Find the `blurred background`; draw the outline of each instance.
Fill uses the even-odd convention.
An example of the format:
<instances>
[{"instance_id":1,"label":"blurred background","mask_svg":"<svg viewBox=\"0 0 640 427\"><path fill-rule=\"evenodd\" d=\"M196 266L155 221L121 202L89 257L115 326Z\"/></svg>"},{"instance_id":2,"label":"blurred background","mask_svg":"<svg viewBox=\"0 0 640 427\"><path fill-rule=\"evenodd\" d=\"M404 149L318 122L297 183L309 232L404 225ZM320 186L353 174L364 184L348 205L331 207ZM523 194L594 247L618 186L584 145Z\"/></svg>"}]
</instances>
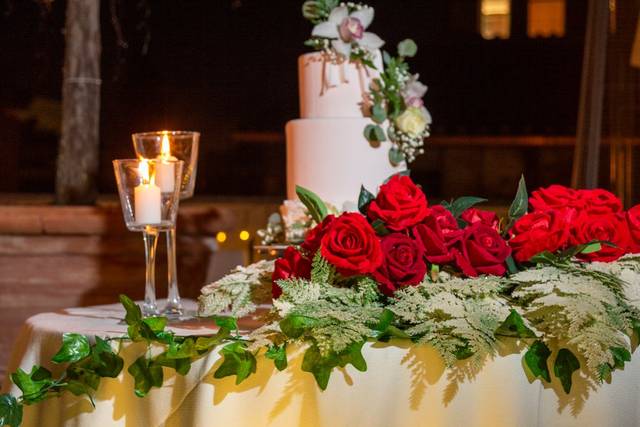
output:
<instances>
[{"instance_id":1,"label":"blurred background","mask_svg":"<svg viewBox=\"0 0 640 427\"><path fill-rule=\"evenodd\" d=\"M301 1L229 0L0 0L0 259L0 296L11 330L32 313L71 306L113 302L120 291L139 298L142 294L143 260L141 239L125 231L116 198L111 160L132 157L131 132L170 129L202 131L196 198L181 207L179 254L182 293L194 298L202 285L249 258L256 230L264 225L270 212L276 211L286 192L284 123L298 117L297 62L312 28L301 16ZM409 36L420 46L410 65L429 87L425 102L435 121L424 153L412 166L412 176L422 185L431 201L471 194L488 198L496 209L509 203L521 174L525 175L530 189L555 183L578 186L600 186L616 192L628 206L640 202L638 171L640 33L638 29L639 0L370 0L377 13L371 29L387 41L388 50ZM99 128L94 148L97 162L84 195L70 198L55 184L59 158L63 111L63 68L74 26L88 21L94 17ZM12 333L0 340L0 353L12 342ZM159 258L161 290L164 258ZM69 12L83 2L79 15Z\"/></svg>"}]
</instances>

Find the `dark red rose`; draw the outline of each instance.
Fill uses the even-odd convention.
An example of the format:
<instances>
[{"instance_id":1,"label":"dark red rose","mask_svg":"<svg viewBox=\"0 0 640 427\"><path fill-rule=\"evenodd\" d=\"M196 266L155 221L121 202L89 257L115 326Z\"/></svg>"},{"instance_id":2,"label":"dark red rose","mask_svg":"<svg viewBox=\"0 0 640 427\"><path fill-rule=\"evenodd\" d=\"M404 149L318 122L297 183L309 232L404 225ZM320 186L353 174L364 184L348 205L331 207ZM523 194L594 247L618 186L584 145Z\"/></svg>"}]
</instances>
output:
<instances>
[{"instance_id":1,"label":"dark red rose","mask_svg":"<svg viewBox=\"0 0 640 427\"><path fill-rule=\"evenodd\" d=\"M571 245L579 245L588 243L594 241L601 241L613 243L615 247L603 244L600 251L588 254L581 254L577 257L587 261L599 261L608 262L615 261L629 250L632 244L629 227L626 220L622 214L595 215L591 215L584 213L573 222L572 233L570 241Z\"/></svg>"},{"instance_id":2,"label":"dark red rose","mask_svg":"<svg viewBox=\"0 0 640 427\"><path fill-rule=\"evenodd\" d=\"M589 214L596 215L600 215L614 213L618 213L622 211L622 204L619 198L610 192L602 189L594 189L592 190L579 190L579 197L583 200L585 209Z\"/></svg>"},{"instance_id":3,"label":"dark red rose","mask_svg":"<svg viewBox=\"0 0 640 427\"><path fill-rule=\"evenodd\" d=\"M372 201L368 209L368 216L372 221L380 219L385 224L388 229L395 231L401 231L421 222L429 213L428 205L426 197L420 188L416 186L408 176L394 175L387 183L382 185L375 200Z\"/></svg>"},{"instance_id":4,"label":"dark red rose","mask_svg":"<svg viewBox=\"0 0 640 427\"><path fill-rule=\"evenodd\" d=\"M630 233L631 238L633 242L631 250L634 253L640 253L640 204L633 207L626 212L626 217L627 223Z\"/></svg>"},{"instance_id":5,"label":"dark red rose","mask_svg":"<svg viewBox=\"0 0 640 427\"><path fill-rule=\"evenodd\" d=\"M519 262L525 262L530 260L533 256L545 251L554 252L565 248L569 240L570 234L570 225L575 213L573 209L564 208L560 210L538 211L524 215L516 222L511 230L511 238L508 243L513 250L515 259Z\"/></svg>"},{"instance_id":6,"label":"dark red rose","mask_svg":"<svg viewBox=\"0 0 640 427\"><path fill-rule=\"evenodd\" d=\"M458 227L457 221L447 209L439 205L432 208L429 216L421 223L412 228L412 234L416 240L422 247L426 258L428 262L441 265L450 263L454 260L454 256L450 248L461 237L463 233Z\"/></svg>"},{"instance_id":7,"label":"dark red rose","mask_svg":"<svg viewBox=\"0 0 640 427\"><path fill-rule=\"evenodd\" d=\"M580 209L584 208L584 200L578 191L570 188L559 185L551 185L550 187L537 190L532 193L529 199L529 204L532 208L532 211L547 211L552 209L573 208Z\"/></svg>"},{"instance_id":8,"label":"dark red rose","mask_svg":"<svg viewBox=\"0 0 640 427\"><path fill-rule=\"evenodd\" d=\"M272 295L274 299L278 298L283 292L276 282L282 280L290 278L310 278L311 270L311 263L308 259L304 258L300 252L290 245L285 251L282 258L277 259L275 262L275 267L272 276Z\"/></svg>"},{"instance_id":9,"label":"dark red rose","mask_svg":"<svg viewBox=\"0 0 640 427\"><path fill-rule=\"evenodd\" d=\"M506 273L505 261L511 253L511 249L494 228L481 223L476 223L465 228L461 240L453 249L456 263L465 275L471 277L476 277L481 274L502 276Z\"/></svg>"},{"instance_id":10,"label":"dark red rose","mask_svg":"<svg viewBox=\"0 0 640 427\"><path fill-rule=\"evenodd\" d=\"M308 232L305 238L305 241L301 244L301 248L308 257L310 259L312 259L319 248L323 237L326 233L332 223L335 219L335 215L327 215L323 221Z\"/></svg>"},{"instance_id":11,"label":"dark red rose","mask_svg":"<svg viewBox=\"0 0 640 427\"><path fill-rule=\"evenodd\" d=\"M496 213L490 211L482 210L475 208L469 208L461 214L461 219L465 221L466 223L471 225L479 222L489 226L497 230L499 229L499 219Z\"/></svg>"},{"instance_id":12,"label":"dark red rose","mask_svg":"<svg viewBox=\"0 0 640 427\"><path fill-rule=\"evenodd\" d=\"M387 295L392 295L397 288L412 285L416 285L422 281L426 273L427 268L423 258L424 254L422 247L416 242L405 234L399 233L392 233L381 238L381 246L384 256L384 260L382 264L373 274L374 279L378 281L381 291Z\"/></svg>"},{"instance_id":13,"label":"dark red rose","mask_svg":"<svg viewBox=\"0 0 640 427\"><path fill-rule=\"evenodd\" d=\"M336 267L338 272L344 276L360 275L373 273L383 263L383 256L379 241L372 227L363 216L357 213L345 213L334 220L322 239L321 244L321 254L327 261Z\"/></svg>"}]
</instances>

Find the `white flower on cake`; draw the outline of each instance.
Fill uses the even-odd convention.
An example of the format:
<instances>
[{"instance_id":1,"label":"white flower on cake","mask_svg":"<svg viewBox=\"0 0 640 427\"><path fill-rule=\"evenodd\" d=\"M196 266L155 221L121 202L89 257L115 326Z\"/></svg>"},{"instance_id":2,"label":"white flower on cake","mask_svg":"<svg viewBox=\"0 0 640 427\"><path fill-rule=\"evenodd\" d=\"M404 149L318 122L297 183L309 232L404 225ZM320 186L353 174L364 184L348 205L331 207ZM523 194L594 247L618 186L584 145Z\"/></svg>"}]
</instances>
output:
<instances>
[{"instance_id":1,"label":"white flower on cake","mask_svg":"<svg viewBox=\"0 0 640 427\"><path fill-rule=\"evenodd\" d=\"M412 136L420 136L426 130L430 117L425 116L423 111L424 107L421 108L417 107L409 107L401 114L396 118L395 123L399 130Z\"/></svg>"},{"instance_id":2,"label":"white flower on cake","mask_svg":"<svg viewBox=\"0 0 640 427\"><path fill-rule=\"evenodd\" d=\"M313 29L311 36L332 39L331 44L335 51L346 58L350 58L352 49L354 45L359 47L368 51L373 51L380 48L384 45L384 41L374 33L365 31L372 22L374 15L374 9L370 7L364 7L355 10L350 13L347 6L338 6L332 10L327 21L317 24Z\"/></svg>"}]
</instances>

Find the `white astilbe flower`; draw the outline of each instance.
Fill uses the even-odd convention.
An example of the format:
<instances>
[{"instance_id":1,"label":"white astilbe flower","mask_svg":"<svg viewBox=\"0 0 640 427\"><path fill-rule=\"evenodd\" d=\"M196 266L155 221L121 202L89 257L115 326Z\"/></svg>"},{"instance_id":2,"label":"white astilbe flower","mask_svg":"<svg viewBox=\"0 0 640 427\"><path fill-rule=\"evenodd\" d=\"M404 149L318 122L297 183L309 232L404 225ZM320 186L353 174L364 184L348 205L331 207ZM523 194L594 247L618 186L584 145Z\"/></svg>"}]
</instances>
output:
<instances>
[{"instance_id":1,"label":"white astilbe flower","mask_svg":"<svg viewBox=\"0 0 640 427\"><path fill-rule=\"evenodd\" d=\"M349 13L347 6L339 6L332 10L327 21L317 24L313 29L312 36L326 38L331 40L331 44L335 51L343 55L348 59L350 57L352 48L355 45L363 49L370 51L381 48L384 44L383 40L375 34L370 32L365 31L371 23L374 17L374 9L370 7L364 7Z\"/></svg>"}]
</instances>

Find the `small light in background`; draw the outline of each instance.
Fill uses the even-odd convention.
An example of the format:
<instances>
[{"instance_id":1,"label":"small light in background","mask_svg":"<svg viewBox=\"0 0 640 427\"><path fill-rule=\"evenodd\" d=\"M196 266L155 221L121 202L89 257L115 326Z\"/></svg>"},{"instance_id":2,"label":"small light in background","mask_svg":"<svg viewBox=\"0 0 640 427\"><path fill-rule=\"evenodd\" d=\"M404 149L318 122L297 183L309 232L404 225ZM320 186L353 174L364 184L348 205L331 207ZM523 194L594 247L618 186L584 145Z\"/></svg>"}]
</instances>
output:
<instances>
[{"instance_id":1,"label":"small light in background","mask_svg":"<svg viewBox=\"0 0 640 427\"><path fill-rule=\"evenodd\" d=\"M242 230L239 234L239 236L240 240L245 241L249 240L250 236L250 234L248 231L244 230Z\"/></svg>"},{"instance_id":2,"label":"small light in background","mask_svg":"<svg viewBox=\"0 0 640 427\"><path fill-rule=\"evenodd\" d=\"M226 241L227 239L227 235L226 233L221 231L216 234L216 240L220 243L222 243Z\"/></svg>"}]
</instances>

